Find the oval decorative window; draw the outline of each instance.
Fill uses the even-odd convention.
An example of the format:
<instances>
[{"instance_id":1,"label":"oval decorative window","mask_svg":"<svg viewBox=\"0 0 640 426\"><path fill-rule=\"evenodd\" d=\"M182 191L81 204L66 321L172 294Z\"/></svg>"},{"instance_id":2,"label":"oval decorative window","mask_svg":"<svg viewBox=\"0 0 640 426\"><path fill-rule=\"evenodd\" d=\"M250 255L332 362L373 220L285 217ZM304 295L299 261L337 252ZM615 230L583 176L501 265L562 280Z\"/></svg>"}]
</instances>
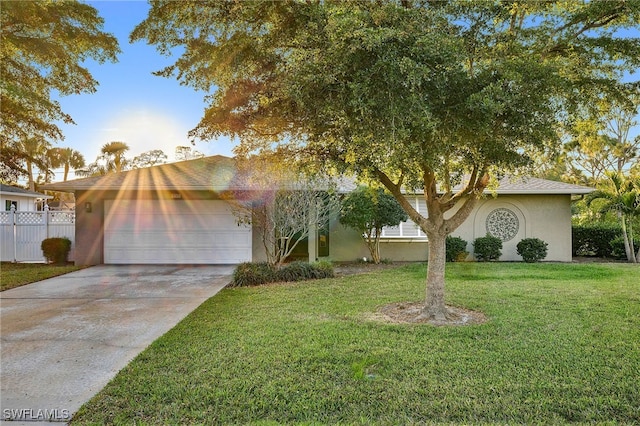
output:
<instances>
[{"instance_id":1,"label":"oval decorative window","mask_svg":"<svg viewBox=\"0 0 640 426\"><path fill-rule=\"evenodd\" d=\"M487 233L495 237L499 238L504 242L513 239L517 234L519 230L519 221L517 215L512 211L506 208L499 208L490 212L486 220L486 227Z\"/></svg>"}]
</instances>

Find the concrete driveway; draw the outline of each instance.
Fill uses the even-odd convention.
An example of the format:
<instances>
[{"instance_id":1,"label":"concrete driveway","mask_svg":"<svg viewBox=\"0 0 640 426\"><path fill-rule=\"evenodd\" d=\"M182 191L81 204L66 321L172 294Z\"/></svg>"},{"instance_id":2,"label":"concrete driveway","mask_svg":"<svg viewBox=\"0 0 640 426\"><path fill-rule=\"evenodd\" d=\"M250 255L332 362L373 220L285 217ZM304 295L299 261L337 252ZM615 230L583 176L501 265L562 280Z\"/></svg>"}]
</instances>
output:
<instances>
[{"instance_id":1,"label":"concrete driveway","mask_svg":"<svg viewBox=\"0 0 640 426\"><path fill-rule=\"evenodd\" d=\"M87 401L105 386L110 379L149 344L166 332L207 299L222 289L230 280L233 266L127 266L103 265L86 269L0 293L0 312L1 346L0 371L1 403L0 420L34 421L47 419L66 421Z\"/></svg>"}]
</instances>

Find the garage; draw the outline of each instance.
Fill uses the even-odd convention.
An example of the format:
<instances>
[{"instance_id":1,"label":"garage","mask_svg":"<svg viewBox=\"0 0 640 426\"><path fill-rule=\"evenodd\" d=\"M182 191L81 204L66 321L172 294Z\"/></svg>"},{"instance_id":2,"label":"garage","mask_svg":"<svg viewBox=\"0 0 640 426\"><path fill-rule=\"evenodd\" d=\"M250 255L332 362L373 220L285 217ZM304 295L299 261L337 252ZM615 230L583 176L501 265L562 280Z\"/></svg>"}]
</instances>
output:
<instances>
[{"instance_id":1,"label":"garage","mask_svg":"<svg viewBox=\"0 0 640 426\"><path fill-rule=\"evenodd\" d=\"M250 226L238 225L227 203L219 200L131 199L105 200L104 211L104 263L111 264L235 264L252 260L252 239Z\"/></svg>"}]
</instances>

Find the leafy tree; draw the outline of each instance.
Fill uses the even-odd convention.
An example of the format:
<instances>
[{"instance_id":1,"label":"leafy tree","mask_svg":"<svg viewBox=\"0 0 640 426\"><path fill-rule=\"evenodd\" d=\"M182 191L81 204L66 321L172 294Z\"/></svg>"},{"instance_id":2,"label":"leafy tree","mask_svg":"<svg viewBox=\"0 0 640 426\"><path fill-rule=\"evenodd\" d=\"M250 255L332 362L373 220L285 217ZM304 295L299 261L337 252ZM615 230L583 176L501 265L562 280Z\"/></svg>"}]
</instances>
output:
<instances>
[{"instance_id":1,"label":"leafy tree","mask_svg":"<svg viewBox=\"0 0 640 426\"><path fill-rule=\"evenodd\" d=\"M58 102L51 97L52 92L61 95L95 92L98 83L82 64L86 59L92 59L100 63L107 61L115 62L119 47L115 37L102 31L103 20L92 6L76 1L5 1L0 9L0 103L2 107L2 120L0 124L0 140L3 149L15 146L16 142L36 138L52 140L62 139L63 135L55 122L73 123L72 118L63 112Z\"/></svg>"},{"instance_id":2,"label":"leafy tree","mask_svg":"<svg viewBox=\"0 0 640 426\"><path fill-rule=\"evenodd\" d=\"M625 251L628 261L635 263L640 262L640 247L637 254L635 250L633 235L633 224L634 220L640 217L640 179L633 180L626 178L620 173L607 172L607 176L608 180L607 185L602 187L598 190L589 194L585 197L589 205L596 200L602 200L604 201L599 210L604 213L609 212L615 212L618 216L622 229Z\"/></svg>"},{"instance_id":3,"label":"leafy tree","mask_svg":"<svg viewBox=\"0 0 640 426\"><path fill-rule=\"evenodd\" d=\"M379 244L382 228L386 226L396 226L409 219L407 214L398 203L393 196L381 189L375 189L367 187L360 187L350 193L343 199L340 217L340 223L356 230L362 234L373 260L377 264L381 262Z\"/></svg>"},{"instance_id":4,"label":"leafy tree","mask_svg":"<svg viewBox=\"0 0 640 426\"><path fill-rule=\"evenodd\" d=\"M444 299L445 238L468 217L493 176L530 165L533 155L559 146L558 120L570 117L577 107L604 96L623 98L621 72L640 66L640 41L615 37L615 29L636 26L640 16L638 3L625 1L589 2L574 1L552 2L424 2L407 0L382 2L339 1L313 2L154 2L147 18L132 31L131 40L146 39L164 53L177 46L185 50L175 63L156 73L204 91L215 90L198 126L190 132L192 138L210 139L224 134L241 140L237 153L250 153L280 145L288 147L296 159L308 157L334 168L378 181L386 187L429 238L429 261L424 317L441 320L451 316ZM429 215L421 216L402 195L402 188L423 189Z\"/></svg>"},{"instance_id":5,"label":"leafy tree","mask_svg":"<svg viewBox=\"0 0 640 426\"><path fill-rule=\"evenodd\" d=\"M631 167L638 163L638 159L640 144L640 135L632 139L631 134L632 129L638 125L636 117L640 103L640 97L636 96L631 98L628 103L620 105L610 101L601 101L592 116L577 121L571 126L572 140L565 145L566 153L563 159L569 166L569 174L575 182L586 184L595 185L604 177L606 172L623 173L628 173Z\"/></svg>"},{"instance_id":6,"label":"leafy tree","mask_svg":"<svg viewBox=\"0 0 640 426\"><path fill-rule=\"evenodd\" d=\"M197 150L192 149L192 147L188 146L177 146L175 150L175 161L182 161L205 157L204 154Z\"/></svg>"},{"instance_id":7,"label":"leafy tree","mask_svg":"<svg viewBox=\"0 0 640 426\"><path fill-rule=\"evenodd\" d=\"M163 151L158 149L147 151L133 158L131 162L131 168L139 168L150 167L158 164L162 164L166 163L167 155Z\"/></svg>"}]
</instances>

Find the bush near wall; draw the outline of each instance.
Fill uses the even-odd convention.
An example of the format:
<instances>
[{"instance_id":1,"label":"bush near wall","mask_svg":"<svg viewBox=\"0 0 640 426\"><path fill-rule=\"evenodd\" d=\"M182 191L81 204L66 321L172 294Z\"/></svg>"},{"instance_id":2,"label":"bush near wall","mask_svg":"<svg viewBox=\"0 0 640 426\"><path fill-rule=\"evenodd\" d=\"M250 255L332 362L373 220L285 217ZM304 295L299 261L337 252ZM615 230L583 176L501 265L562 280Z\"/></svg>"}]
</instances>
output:
<instances>
[{"instance_id":1,"label":"bush near wall","mask_svg":"<svg viewBox=\"0 0 640 426\"><path fill-rule=\"evenodd\" d=\"M548 244L545 242L537 238L526 238L517 243L517 253L522 257L524 261L528 263L532 263L537 262L546 258L548 251Z\"/></svg>"},{"instance_id":2,"label":"bush near wall","mask_svg":"<svg viewBox=\"0 0 640 426\"><path fill-rule=\"evenodd\" d=\"M446 262L453 262L463 260L467 257L468 253L466 250L467 245L467 241L459 237L447 236L446 241Z\"/></svg>"},{"instance_id":3,"label":"bush near wall","mask_svg":"<svg viewBox=\"0 0 640 426\"><path fill-rule=\"evenodd\" d=\"M502 242L499 238L489 235L484 236L486 237L480 237L475 239L473 244L474 248L474 256L480 261L487 261L498 260L502 254L501 249L502 251L503 246Z\"/></svg>"},{"instance_id":4,"label":"bush near wall","mask_svg":"<svg viewBox=\"0 0 640 426\"><path fill-rule=\"evenodd\" d=\"M56 264L66 264L67 262L72 243L68 238L65 237L61 238L47 238L41 242L41 248L43 255L47 260L48 262Z\"/></svg>"},{"instance_id":5,"label":"bush near wall","mask_svg":"<svg viewBox=\"0 0 640 426\"><path fill-rule=\"evenodd\" d=\"M235 270L230 285L235 287L252 286L276 282L287 282L314 279L330 278L334 276L334 272L333 265L328 261L321 261L312 263L300 261L296 261L285 265L278 269L273 265L266 262L248 262L238 265Z\"/></svg>"},{"instance_id":6,"label":"bush near wall","mask_svg":"<svg viewBox=\"0 0 640 426\"><path fill-rule=\"evenodd\" d=\"M620 226L608 224L596 224L572 226L572 256L579 256L606 257L614 257L611 244L614 240L622 235Z\"/></svg>"}]
</instances>

